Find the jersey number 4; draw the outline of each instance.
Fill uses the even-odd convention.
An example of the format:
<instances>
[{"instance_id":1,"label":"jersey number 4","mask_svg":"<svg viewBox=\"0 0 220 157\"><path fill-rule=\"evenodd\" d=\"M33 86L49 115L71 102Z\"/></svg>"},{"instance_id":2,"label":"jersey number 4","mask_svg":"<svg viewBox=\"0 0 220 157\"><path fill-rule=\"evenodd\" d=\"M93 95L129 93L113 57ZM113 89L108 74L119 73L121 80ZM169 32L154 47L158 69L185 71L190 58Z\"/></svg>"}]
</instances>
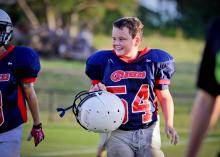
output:
<instances>
[{"instance_id":1,"label":"jersey number 4","mask_svg":"<svg viewBox=\"0 0 220 157\"><path fill-rule=\"evenodd\" d=\"M151 108L148 98L149 100L149 87L147 84L143 84L139 89L139 90L135 96L135 97L131 105L132 109L132 113L136 113L143 112L142 117L142 122L144 123L148 123L151 119L152 115L151 111L150 113ZM108 91L115 94L127 94L126 86L107 86L107 91ZM128 113L128 102L124 99L123 98L121 99L124 105L125 109L125 114L123 122L123 124L127 123L129 118Z\"/></svg>"}]
</instances>

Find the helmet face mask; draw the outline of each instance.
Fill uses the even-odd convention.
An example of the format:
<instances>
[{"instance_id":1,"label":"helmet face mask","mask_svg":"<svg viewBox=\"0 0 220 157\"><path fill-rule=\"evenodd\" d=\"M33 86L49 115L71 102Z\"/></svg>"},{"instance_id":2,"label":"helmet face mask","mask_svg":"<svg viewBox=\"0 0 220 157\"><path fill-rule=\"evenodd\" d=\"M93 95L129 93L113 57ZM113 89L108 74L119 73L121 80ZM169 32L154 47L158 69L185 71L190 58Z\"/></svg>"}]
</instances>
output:
<instances>
[{"instance_id":1,"label":"helmet face mask","mask_svg":"<svg viewBox=\"0 0 220 157\"><path fill-rule=\"evenodd\" d=\"M115 130L122 124L125 112L124 110L124 106L121 100L115 95L111 93L104 91L98 91L94 92L87 92L79 93L76 97L73 106L73 112L76 117L78 123L85 129L90 131L102 133L103 132L107 132Z\"/></svg>"},{"instance_id":2,"label":"helmet face mask","mask_svg":"<svg viewBox=\"0 0 220 157\"><path fill-rule=\"evenodd\" d=\"M8 43L11 39L13 32L13 26L11 20L9 16L6 12L1 9L0 10L0 46L7 45Z\"/></svg>"}]
</instances>

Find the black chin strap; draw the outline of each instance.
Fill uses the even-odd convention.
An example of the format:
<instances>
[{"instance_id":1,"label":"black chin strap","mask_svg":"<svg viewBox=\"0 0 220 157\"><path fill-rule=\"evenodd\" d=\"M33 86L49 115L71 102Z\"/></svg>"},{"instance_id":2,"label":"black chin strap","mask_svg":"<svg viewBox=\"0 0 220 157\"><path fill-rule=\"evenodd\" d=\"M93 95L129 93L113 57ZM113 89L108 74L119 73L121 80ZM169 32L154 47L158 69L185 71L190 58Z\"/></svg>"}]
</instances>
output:
<instances>
[{"instance_id":1,"label":"black chin strap","mask_svg":"<svg viewBox=\"0 0 220 157\"><path fill-rule=\"evenodd\" d=\"M89 91L83 91L79 92L75 97L74 100L73 105L70 106L66 108L59 108L55 109L58 111L56 112L60 112L59 115L62 118L65 114L66 111L70 109L72 109L72 111L77 118L78 114L78 107L79 107L88 99L97 95L94 93L98 92L98 94L102 94L101 92L99 93L99 91L87 92Z\"/></svg>"},{"instance_id":2,"label":"black chin strap","mask_svg":"<svg viewBox=\"0 0 220 157\"><path fill-rule=\"evenodd\" d=\"M90 92L84 91L82 91L80 92L75 96L74 100L73 105L70 106L66 108L59 108L55 109L58 111L56 112L60 112L59 115L61 118L64 116L66 111L70 109L72 109L72 110L75 116L78 112L77 111L78 104L79 105L76 101L79 99L82 101L82 95L88 95L86 94Z\"/></svg>"}]
</instances>

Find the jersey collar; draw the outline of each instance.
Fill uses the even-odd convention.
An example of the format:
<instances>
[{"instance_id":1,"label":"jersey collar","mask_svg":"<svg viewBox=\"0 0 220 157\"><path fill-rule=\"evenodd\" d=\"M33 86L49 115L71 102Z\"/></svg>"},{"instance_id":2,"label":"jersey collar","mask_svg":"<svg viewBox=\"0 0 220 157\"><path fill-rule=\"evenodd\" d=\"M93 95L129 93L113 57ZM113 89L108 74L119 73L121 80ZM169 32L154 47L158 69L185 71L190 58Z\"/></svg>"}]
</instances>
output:
<instances>
[{"instance_id":1,"label":"jersey collar","mask_svg":"<svg viewBox=\"0 0 220 157\"><path fill-rule=\"evenodd\" d=\"M0 56L0 60L3 58L15 48L15 46L13 45L9 45L4 53Z\"/></svg>"},{"instance_id":2,"label":"jersey collar","mask_svg":"<svg viewBox=\"0 0 220 157\"><path fill-rule=\"evenodd\" d=\"M134 61L147 53L151 50L151 49L147 47L142 50L138 51L138 54L136 58L132 59L128 59L122 56L118 56L114 50L115 49L112 50L115 55L117 55L119 59L127 63L130 63Z\"/></svg>"}]
</instances>

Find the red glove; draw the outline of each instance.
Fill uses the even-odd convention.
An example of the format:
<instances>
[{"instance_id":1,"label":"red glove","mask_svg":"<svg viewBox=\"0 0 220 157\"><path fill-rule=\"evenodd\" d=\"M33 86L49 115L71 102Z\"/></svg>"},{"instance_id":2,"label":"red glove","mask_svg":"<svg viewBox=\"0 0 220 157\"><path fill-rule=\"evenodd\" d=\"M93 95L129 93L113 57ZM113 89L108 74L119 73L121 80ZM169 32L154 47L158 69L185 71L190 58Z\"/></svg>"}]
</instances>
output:
<instances>
[{"instance_id":1,"label":"red glove","mask_svg":"<svg viewBox=\"0 0 220 157\"><path fill-rule=\"evenodd\" d=\"M41 123L37 125L33 125L33 127L27 139L29 142L32 138L33 136L34 138L35 148L44 138L44 134L42 128L42 124Z\"/></svg>"}]
</instances>

